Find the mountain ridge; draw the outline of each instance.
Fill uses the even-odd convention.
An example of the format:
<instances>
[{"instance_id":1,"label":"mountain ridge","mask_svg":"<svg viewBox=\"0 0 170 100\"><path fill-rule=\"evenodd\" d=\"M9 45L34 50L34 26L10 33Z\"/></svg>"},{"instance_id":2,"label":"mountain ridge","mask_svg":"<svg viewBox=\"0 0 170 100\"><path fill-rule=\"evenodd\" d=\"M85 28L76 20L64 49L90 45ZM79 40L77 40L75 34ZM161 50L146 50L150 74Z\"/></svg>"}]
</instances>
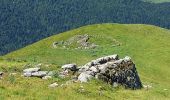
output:
<instances>
[{"instance_id":1,"label":"mountain ridge","mask_svg":"<svg viewBox=\"0 0 170 100\"><path fill-rule=\"evenodd\" d=\"M21 0L13 0L13 3L9 0L1 0L0 11L1 14L0 19L0 28L1 26L0 35L0 53L1 55L18 49L35 42L46 37L66 31L86 25L100 23L135 23L152 24L163 27L168 28L170 27L169 23L170 19L169 11L170 3L153 4L151 3L143 2L139 0L109 0L105 1L93 0L94 1L88 0L75 0L69 1L71 0L62 1L60 0L56 1L52 0L48 1L48 0L43 1L39 0L31 0L27 1Z\"/></svg>"}]
</instances>

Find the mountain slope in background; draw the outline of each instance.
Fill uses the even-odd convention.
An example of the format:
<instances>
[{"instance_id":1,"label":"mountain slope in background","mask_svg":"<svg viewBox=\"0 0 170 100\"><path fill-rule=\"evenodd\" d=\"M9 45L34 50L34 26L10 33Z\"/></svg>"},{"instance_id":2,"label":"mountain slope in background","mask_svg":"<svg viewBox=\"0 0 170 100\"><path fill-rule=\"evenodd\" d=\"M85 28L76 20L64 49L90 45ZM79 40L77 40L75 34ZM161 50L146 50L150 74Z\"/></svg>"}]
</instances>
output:
<instances>
[{"instance_id":1,"label":"mountain slope in background","mask_svg":"<svg viewBox=\"0 0 170 100\"><path fill-rule=\"evenodd\" d=\"M0 61L0 68L9 69L9 72L13 70L16 71L20 71L25 67L22 65L29 64L36 64L40 63L49 65L42 67L49 70L61 68L60 66L67 63L77 63L78 65L82 65L88 62L93 59L103 56L113 54L119 54L121 58L127 55L132 57L135 63L143 84L152 86L152 88L148 90L143 89L134 91L122 89L115 89L106 84L99 82L91 82L88 84L82 84L74 83L68 86L64 87L57 87L55 91L55 89L50 89L46 86L51 83L56 81L60 84L64 84L65 80L54 79L45 81L40 79L34 78L23 78L20 74L16 75L16 81L12 84L10 84L10 76L6 76L1 84L2 90L0 93L0 97L4 98L9 97L9 94L13 98L28 99L46 99L44 98L53 99L58 99L56 98L65 99L80 99L82 100L87 99L91 100L94 99L101 100L112 99L110 100L117 99L121 100L124 99L150 99L159 100L165 99L165 100L170 98L170 76L170 58L170 31L166 29L160 28L155 26L134 24L130 25L126 24L99 24L95 25L86 26L56 35L50 37L42 40L38 42L24 48L8 54L2 57L1 59L5 59L10 62ZM89 41L100 46L95 49L85 49L79 50L71 48L70 49L64 48L54 48L52 43L59 41L66 40L77 35L83 35L85 34L91 36ZM99 95L98 88L100 86L104 87L102 96ZM82 93L78 91L80 86L84 86L85 92ZM121 44L114 46L113 40ZM54 63L54 67L49 66Z\"/></svg>"},{"instance_id":2,"label":"mountain slope in background","mask_svg":"<svg viewBox=\"0 0 170 100\"><path fill-rule=\"evenodd\" d=\"M29 44L33 43L43 38L62 32L82 26L91 24L102 23L140 23L151 24L159 26L166 28L170 28L170 3L154 4L146 2L142 2L141 0L105 0L107 1L99 0L42 0L0 0L0 55L5 54L9 52L25 46Z\"/></svg>"}]
</instances>

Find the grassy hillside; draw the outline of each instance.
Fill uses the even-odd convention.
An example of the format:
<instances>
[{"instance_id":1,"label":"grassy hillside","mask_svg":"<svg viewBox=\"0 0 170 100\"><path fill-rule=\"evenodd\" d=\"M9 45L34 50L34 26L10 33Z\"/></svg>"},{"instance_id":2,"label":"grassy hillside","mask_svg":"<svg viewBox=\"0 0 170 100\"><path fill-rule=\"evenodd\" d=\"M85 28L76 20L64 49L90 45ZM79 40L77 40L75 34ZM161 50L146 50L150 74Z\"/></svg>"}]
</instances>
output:
<instances>
[{"instance_id":1,"label":"grassy hillside","mask_svg":"<svg viewBox=\"0 0 170 100\"><path fill-rule=\"evenodd\" d=\"M170 99L170 66L170 58L170 31L165 29L154 26L147 25L133 24L96 24L82 27L71 31L65 32L61 34L52 36L43 40L19 50L8 54L2 57L0 63L0 68L9 70L9 72L15 70L18 74L21 69L23 69L23 65L29 63L33 64L42 63L52 65L47 69L58 69L62 65L68 63L76 63L80 65L84 64L91 60L105 55L114 54L118 54L122 57L127 56L125 55L131 56L135 63L143 84L148 84L152 86L152 88L148 90L143 89L141 90L126 90L122 88L113 88L108 85L98 81L93 81L88 84L84 84L74 83L68 86L64 87L59 87L55 89L50 89L46 86L51 83L55 81L61 84L67 80L58 79L58 78L47 81L35 78L24 78L19 75L21 74L16 75L15 78L7 74L6 74L4 79L0 83L0 98L5 99L9 98L22 99L62 99L71 99L75 100L79 99L84 100L88 99L91 100L102 99L100 100L115 99L151 99L157 100L164 99ZM65 40L79 34L87 34L93 37L90 41L100 45L100 46L95 49L91 50L77 50L73 49L53 48L52 44L57 41ZM99 96L98 91L99 86L104 86L104 91L102 96ZM77 91L82 84L85 88L86 92L82 93ZM122 44L119 46L113 46L112 39L117 41ZM48 68L44 66L44 68Z\"/></svg>"},{"instance_id":2,"label":"grassy hillside","mask_svg":"<svg viewBox=\"0 0 170 100\"><path fill-rule=\"evenodd\" d=\"M159 3L170 2L170 0L142 0L145 1L150 2Z\"/></svg>"}]
</instances>

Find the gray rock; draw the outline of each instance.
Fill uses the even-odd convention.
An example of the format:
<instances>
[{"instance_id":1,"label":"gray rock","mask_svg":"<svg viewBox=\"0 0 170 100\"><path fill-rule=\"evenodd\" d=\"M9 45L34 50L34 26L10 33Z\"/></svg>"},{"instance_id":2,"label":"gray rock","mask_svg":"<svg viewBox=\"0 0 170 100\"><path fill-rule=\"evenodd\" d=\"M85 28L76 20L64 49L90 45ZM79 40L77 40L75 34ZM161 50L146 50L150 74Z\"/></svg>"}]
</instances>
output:
<instances>
[{"instance_id":1,"label":"gray rock","mask_svg":"<svg viewBox=\"0 0 170 100\"><path fill-rule=\"evenodd\" d=\"M96 73L100 71L95 67L93 66L88 70L90 70Z\"/></svg>"},{"instance_id":2,"label":"gray rock","mask_svg":"<svg viewBox=\"0 0 170 100\"><path fill-rule=\"evenodd\" d=\"M68 69L72 71L77 71L77 65L75 64L65 64L67 65L63 65L62 68L63 69L65 70Z\"/></svg>"},{"instance_id":3,"label":"gray rock","mask_svg":"<svg viewBox=\"0 0 170 100\"><path fill-rule=\"evenodd\" d=\"M23 74L25 77L31 77L33 75L29 72L27 72Z\"/></svg>"},{"instance_id":4,"label":"gray rock","mask_svg":"<svg viewBox=\"0 0 170 100\"><path fill-rule=\"evenodd\" d=\"M78 77L78 81L82 82L80 83L87 82L92 79L93 76L91 75L89 75L85 73L81 73Z\"/></svg>"},{"instance_id":5,"label":"gray rock","mask_svg":"<svg viewBox=\"0 0 170 100\"><path fill-rule=\"evenodd\" d=\"M95 72L91 71L85 71L87 72L83 72L85 73L92 76L95 76Z\"/></svg>"},{"instance_id":6,"label":"gray rock","mask_svg":"<svg viewBox=\"0 0 170 100\"><path fill-rule=\"evenodd\" d=\"M48 71L39 71L37 72L33 72L31 75L34 77L43 77L47 75Z\"/></svg>"},{"instance_id":7,"label":"gray rock","mask_svg":"<svg viewBox=\"0 0 170 100\"><path fill-rule=\"evenodd\" d=\"M23 72L26 73L31 73L36 72L40 70L40 68L27 68L29 69L24 69Z\"/></svg>"}]
</instances>

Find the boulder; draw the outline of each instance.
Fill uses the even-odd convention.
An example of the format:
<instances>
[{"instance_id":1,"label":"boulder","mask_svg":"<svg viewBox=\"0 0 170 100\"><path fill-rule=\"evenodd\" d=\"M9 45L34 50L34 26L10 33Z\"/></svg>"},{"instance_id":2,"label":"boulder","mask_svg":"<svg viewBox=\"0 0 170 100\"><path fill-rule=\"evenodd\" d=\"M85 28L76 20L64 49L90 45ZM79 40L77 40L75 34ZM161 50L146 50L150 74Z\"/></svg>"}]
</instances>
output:
<instances>
[{"instance_id":1,"label":"boulder","mask_svg":"<svg viewBox=\"0 0 170 100\"><path fill-rule=\"evenodd\" d=\"M36 67L38 68L32 68L24 69L23 72L26 73L31 73L36 72L40 70L40 68Z\"/></svg>"},{"instance_id":2,"label":"boulder","mask_svg":"<svg viewBox=\"0 0 170 100\"><path fill-rule=\"evenodd\" d=\"M77 65L75 64L65 64L67 65L63 65L62 68L62 69L67 70L68 69L72 71L77 71Z\"/></svg>"},{"instance_id":3,"label":"boulder","mask_svg":"<svg viewBox=\"0 0 170 100\"><path fill-rule=\"evenodd\" d=\"M81 73L78 77L78 82L79 80L82 84L84 82L88 82L90 79L91 81L91 79L93 76L86 73Z\"/></svg>"}]
</instances>

